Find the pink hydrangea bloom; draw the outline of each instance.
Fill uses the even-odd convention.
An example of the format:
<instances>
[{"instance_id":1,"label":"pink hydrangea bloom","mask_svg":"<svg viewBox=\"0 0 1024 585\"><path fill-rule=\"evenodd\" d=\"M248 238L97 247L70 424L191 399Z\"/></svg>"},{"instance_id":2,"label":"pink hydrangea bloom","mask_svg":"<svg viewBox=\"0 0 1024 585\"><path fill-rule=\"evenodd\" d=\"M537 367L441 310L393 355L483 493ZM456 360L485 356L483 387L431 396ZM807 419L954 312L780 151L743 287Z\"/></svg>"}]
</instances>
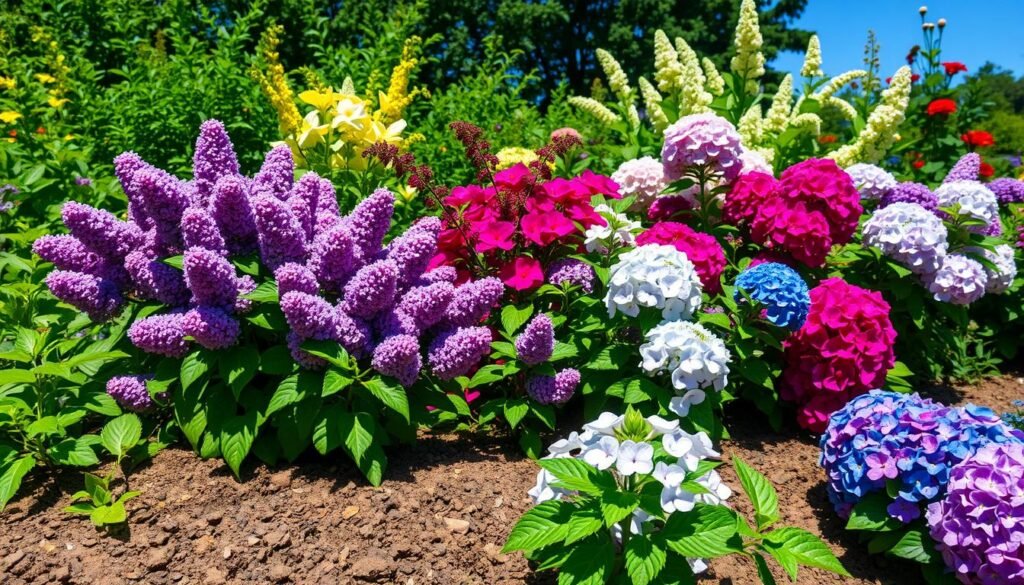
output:
<instances>
[{"instance_id":1,"label":"pink hydrangea bloom","mask_svg":"<svg viewBox=\"0 0 1024 585\"><path fill-rule=\"evenodd\" d=\"M664 141L661 156L666 178L670 181L680 180L696 167L703 167L719 176L726 182L734 180L741 172L743 164L741 157L744 151L739 134L731 123L718 115L710 113L686 115L664 130Z\"/></svg>"}]
</instances>

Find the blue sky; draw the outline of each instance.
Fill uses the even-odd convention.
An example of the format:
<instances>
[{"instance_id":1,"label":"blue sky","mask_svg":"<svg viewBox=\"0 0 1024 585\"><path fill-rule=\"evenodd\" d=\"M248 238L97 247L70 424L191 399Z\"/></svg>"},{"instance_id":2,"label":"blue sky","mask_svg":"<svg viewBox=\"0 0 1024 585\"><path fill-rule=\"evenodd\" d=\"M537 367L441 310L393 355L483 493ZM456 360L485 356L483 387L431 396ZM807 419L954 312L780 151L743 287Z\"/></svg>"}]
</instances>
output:
<instances>
[{"instance_id":1,"label":"blue sky","mask_svg":"<svg viewBox=\"0 0 1024 585\"><path fill-rule=\"evenodd\" d=\"M1024 74L1024 44L1021 40L1021 31L1024 24L1024 0L810 0L804 14L797 22L798 27L818 32L821 41L823 54L823 70L830 75L863 67L863 50L868 29L874 30L881 47L881 77L889 77L902 63L910 47L921 42L919 7L923 4L928 6L927 20L935 22L942 16L948 21L943 40L942 60L947 61L962 61L973 72L988 60L1014 71L1019 76ZM773 63L774 68L799 75L803 54L783 53Z\"/></svg>"}]
</instances>

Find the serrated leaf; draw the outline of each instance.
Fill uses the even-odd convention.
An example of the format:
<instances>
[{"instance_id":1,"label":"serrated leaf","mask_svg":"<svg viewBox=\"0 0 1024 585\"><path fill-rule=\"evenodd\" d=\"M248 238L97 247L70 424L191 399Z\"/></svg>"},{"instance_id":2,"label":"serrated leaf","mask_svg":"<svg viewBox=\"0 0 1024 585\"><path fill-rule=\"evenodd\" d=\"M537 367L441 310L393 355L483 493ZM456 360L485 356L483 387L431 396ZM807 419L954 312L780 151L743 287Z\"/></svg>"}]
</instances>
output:
<instances>
[{"instance_id":1,"label":"serrated leaf","mask_svg":"<svg viewBox=\"0 0 1024 585\"><path fill-rule=\"evenodd\" d=\"M256 413L252 412L242 416L235 416L227 420L222 426L220 433L220 448L221 454L237 479L240 474L240 467L252 447L257 432Z\"/></svg>"},{"instance_id":2,"label":"serrated leaf","mask_svg":"<svg viewBox=\"0 0 1024 585\"><path fill-rule=\"evenodd\" d=\"M55 462L61 465L85 467L92 466L98 464L99 460L92 446L94 441L82 438L67 438L53 446L47 452L50 458Z\"/></svg>"},{"instance_id":3,"label":"serrated leaf","mask_svg":"<svg viewBox=\"0 0 1024 585\"><path fill-rule=\"evenodd\" d=\"M733 465L742 486L755 509L755 517L758 529L762 530L779 520L778 507L778 497L776 491L768 479L737 457L733 457Z\"/></svg>"},{"instance_id":4,"label":"serrated leaf","mask_svg":"<svg viewBox=\"0 0 1024 585\"><path fill-rule=\"evenodd\" d=\"M260 354L252 345L240 344L218 354L218 365L221 378L225 380L237 400L245 387L252 379L259 370Z\"/></svg>"},{"instance_id":5,"label":"serrated leaf","mask_svg":"<svg viewBox=\"0 0 1024 585\"><path fill-rule=\"evenodd\" d=\"M267 407L265 413L268 418L277 412L297 402L301 399L298 389L298 373L282 380L272 395Z\"/></svg>"},{"instance_id":6,"label":"serrated leaf","mask_svg":"<svg viewBox=\"0 0 1024 585\"><path fill-rule=\"evenodd\" d=\"M861 499L853 508L846 526L847 530L864 530L876 532L885 532L902 528L903 524L890 516L887 510L888 505L891 500L884 494L880 492L874 492Z\"/></svg>"},{"instance_id":7,"label":"serrated leaf","mask_svg":"<svg viewBox=\"0 0 1024 585\"><path fill-rule=\"evenodd\" d=\"M574 510L567 524L567 532L564 543L568 545L588 537L596 532L605 528L604 520L598 502L592 498L582 506Z\"/></svg>"},{"instance_id":8,"label":"serrated leaf","mask_svg":"<svg viewBox=\"0 0 1024 585\"><path fill-rule=\"evenodd\" d=\"M183 390L189 389L196 381L205 376L209 369L209 357L203 351L199 350L188 355L182 360L180 376L180 379Z\"/></svg>"},{"instance_id":9,"label":"serrated leaf","mask_svg":"<svg viewBox=\"0 0 1024 585\"><path fill-rule=\"evenodd\" d=\"M175 416L175 420L185 436L194 449L198 450L200 446L200 439L206 429L208 422L203 402L206 386L205 384L193 384L177 393L172 403L172 407Z\"/></svg>"},{"instance_id":10,"label":"serrated leaf","mask_svg":"<svg viewBox=\"0 0 1024 585\"><path fill-rule=\"evenodd\" d=\"M322 386L322 391L321 396L325 398L349 387L354 382L353 378L347 375L342 371L333 367L329 367L325 373Z\"/></svg>"},{"instance_id":11,"label":"serrated leaf","mask_svg":"<svg viewBox=\"0 0 1024 585\"><path fill-rule=\"evenodd\" d=\"M0 468L0 511L2 511L13 497L19 488L25 475L36 465L36 461L34 457L30 455L26 455Z\"/></svg>"},{"instance_id":12,"label":"serrated leaf","mask_svg":"<svg viewBox=\"0 0 1024 585\"><path fill-rule=\"evenodd\" d=\"M502 309L500 317L503 329L508 335L512 335L529 320L532 315L534 310L532 305L528 305L520 309L512 305L507 305Z\"/></svg>"},{"instance_id":13,"label":"serrated leaf","mask_svg":"<svg viewBox=\"0 0 1024 585\"><path fill-rule=\"evenodd\" d=\"M667 558L666 550L646 536L641 534L632 536L629 540L624 551L625 564L627 572L634 585L647 585L657 577L665 566Z\"/></svg>"},{"instance_id":14,"label":"serrated leaf","mask_svg":"<svg viewBox=\"0 0 1024 585\"><path fill-rule=\"evenodd\" d=\"M792 527L782 527L766 534L763 543L764 547L786 567L781 557L788 557L801 565L824 569L846 577L850 575L835 556L827 545L818 537L803 529ZM793 570L790 575L795 579L797 571Z\"/></svg>"},{"instance_id":15,"label":"serrated leaf","mask_svg":"<svg viewBox=\"0 0 1024 585\"><path fill-rule=\"evenodd\" d=\"M738 517L735 512L722 506L708 505L702 504L695 507L692 511L684 513L676 513L670 516L659 536L664 540L668 548L686 557L713 558L742 551L742 542L738 534Z\"/></svg>"},{"instance_id":16,"label":"serrated leaf","mask_svg":"<svg viewBox=\"0 0 1024 585\"><path fill-rule=\"evenodd\" d=\"M123 502L114 502L107 506L101 506L94 509L90 515L90 520L98 527L122 523L127 520L127 514Z\"/></svg>"},{"instance_id":17,"label":"serrated leaf","mask_svg":"<svg viewBox=\"0 0 1024 585\"><path fill-rule=\"evenodd\" d=\"M568 490L577 491L593 495L601 495L605 489L614 490L616 486L613 478L578 459L566 457L566 458L543 459L536 463L555 477L558 486ZM601 473L607 477L606 482L600 479Z\"/></svg>"},{"instance_id":18,"label":"serrated leaf","mask_svg":"<svg viewBox=\"0 0 1024 585\"><path fill-rule=\"evenodd\" d=\"M776 585L776 581L769 568L766 561L762 555L758 553L753 553L752 555L757 571L757 573L763 585Z\"/></svg>"},{"instance_id":19,"label":"serrated leaf","mask_svg":"<svg viewBox=\"0 0 1024 585\"><path fill-rule=\"evenodd\" d=\"M529 406L525 400L521 399L513 399L505 402L503 409L503 413L511 428L515 428L519 424L529 411Z\"/></svg>"},{"instance_id":20,"label":"serrated leaf","mask_svg":"<svg viewBox=\"0 0 1024 585\"><path fill-rule=\"evenodd\" d=\"M362 386L367 390L383 404L400 415L407 423L410 422L410 409L407 395L405 389L397 384L391 384L378 377L375 377L362 381Z\"/></svg>"},{"instance_id":21,"label":"serrated leaf","mask_svg":"<svg viewBox=\"0 0 1024 585\"><path fill-rule=\"evenodd\" d=\"M565 540L568 530L566 524L573 511L573 506L569 503L556 500L552 500L539 504L526 512L515 525L510 533L502 552L506 553L519 550L530 551Z\"/></svg>"},{"instance_id":22,"label":"serrated leaf","mask_svg":"<svg viewBox=\"0 0 1024 585\"><path fill-rule=\"evenodd\" d=\"M334 404L321 410L313 429L312 440L315 448L322 456L343 445L346 437L345 430L350 423L344 422L351 418L351 414L343 409L340 404Z\"/></svg>"},{"instance_id":23,"label":"serrated leaf","mask_svg":"<svg viewBox=\"0 0 1024 585\"><path fill-rule=\"evenodd\" d=\"M934 541L920 529L915 527L905 532L902 536L888 551L891 555L925 564L935 561L941 560L934 546Z\"/></svg>"},{"instance_id":24,"label":"serrated leaf","mask_svg":"<svg viewBox=\"0 0 1024 585\"><path fill-rule=\"evenodd\" d=\"M119 459L126 455L130 449L136 445L141 438L142 429L141 422L136 414L130 413L119 416L105 425L100 434L100 438L103 445L109 452Z\"/></svg>"},{"instance_id":25,"label":"serrated leaf","mask_svg":"<svg viewBox=\"0 0 1024 585\"><path fill-rule=\"evenodd\" d=\"M560 568L558 579L559 585L603 585L610 570L615 557L613 544L607 534L602 533L579 543L574 547Z\"/></svg>"},{"instance_id":26,"label":"serrated leaf","mask_svg":"<svg viewBox=\"0 0 1024 585\"><path fill-rule=\"evenodd\" d=\"M600 507L606 524L609 528L630 515L639 505L639 497L636 493L619 491L613 488L604 491L600 497Z\"/></svg>"}]
</instances>

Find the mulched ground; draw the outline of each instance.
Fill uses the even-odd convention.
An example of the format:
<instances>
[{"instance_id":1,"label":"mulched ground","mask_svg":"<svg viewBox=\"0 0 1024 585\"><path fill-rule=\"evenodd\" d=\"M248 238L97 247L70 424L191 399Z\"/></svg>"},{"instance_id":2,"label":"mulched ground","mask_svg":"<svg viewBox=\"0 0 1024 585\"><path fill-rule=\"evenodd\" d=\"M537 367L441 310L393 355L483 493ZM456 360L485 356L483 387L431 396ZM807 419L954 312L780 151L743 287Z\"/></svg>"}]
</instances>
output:
<instances>
[{"instance_id":1,"label":"mulched ground","mask_svg":"<svg viewBox=\"0 0 1024 585\"><path fill-rule=\"evenodd\" d=\"M303 583L496 584L555 582L550 574L534 575L520 554L502 555L499 549L517 517L530 505L525 491L534 483L536 467L509 441L498 437L427 437L415 447L391 454L391 469L382 488L370 487L344 463L311 461L277 470L251 465L244 482L236 482L220 462L200 460L190 452L171 448L131 476L131 486L144 494L129 504L130 520L126 529L113 535L96 531L86 519L62 513L70 493L80 488L80 474L66 474L34 484L0 516L0 581L7 585L46 583L146 584ZM726 457L736 454L768 476L779 491L782 523L803 527L824 537L855 578L845 580L819 570L801 570L798 584L918 584L916 567L868 554L828 508L815 437L794 431L774 434L757 414L734 410L727 421L735 438L722 445ZM945 402L973 402L1006 411L1012 400L1024 397L1024 379L1006 375L971 387L934 389L931 394ZM702 583L744 585L758 582L752 564L741 558L716 559ZM751 514L749 506L738 496L733 502L741 512ZM732 486L740 485L727 468L722 474ZM778 582L787 581L781 571L775 571Z\"/></svg>"}]
</instances>

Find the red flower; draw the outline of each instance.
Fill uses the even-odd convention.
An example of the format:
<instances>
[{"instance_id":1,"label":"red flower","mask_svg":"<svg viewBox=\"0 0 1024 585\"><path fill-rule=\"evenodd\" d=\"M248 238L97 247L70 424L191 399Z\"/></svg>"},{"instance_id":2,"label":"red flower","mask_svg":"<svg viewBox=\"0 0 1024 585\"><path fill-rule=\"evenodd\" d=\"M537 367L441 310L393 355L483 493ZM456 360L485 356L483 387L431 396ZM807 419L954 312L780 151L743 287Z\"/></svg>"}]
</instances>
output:
<instances>
[{"instance_id":1,"label":"red flower","mask_svg":"<svg viewBox=\"0 0 1024 585\"><path fill-rule=\"evenodd\" d=\"M929 103L926 110L926 114L930 116L947 115L957 112L957 105L954 100L947 98L939 98Z\"/></svg>"},{"instance_id":2,"label":"red flower","mask_svg":"<svg viewBox=\"0 0 1024 585\"><path fill-rule=\"evenodd\" d=\"M837 138L834 134L827 134L819 137L817 141L821 144L831 144L836 142Z\"/></svg>"},{"instance_id":3,"label":"red flower","mask_svg":"<svg viewBox=\"0 0 1024 585\"><path fill-rule=\"evenodd\" d=\"M509 262L502 267L499 272L499 276L506 285L518 291L528 290L539 287L544 281L544 274L540 262L533 258L522 256Z\"/></svg>"},{"instance_id":4,"label":"red flower","mask_svg":"<svg viewBox=\"0 0 1024 585\"><path fill-rule=\"evenodd\" d=\"M967 72L967 66L961 62L943 62L942 64L945 69L945 71L948 76L952 76L960 72Z\"/></svg>"},{"instance_id":5,"label":"red flower","mask_svg":"<svg viewBox=\"0 0 1024 585\"><path fill-rule=\"evenodd\" d=\"M915 83L920 80L920 75L918 74L912 74L911 79L912 83Z\"/></svg>"},{"instance_id":6,"label":"red flower","mask_svg":"<svg viewBox=\"0 0 1024 585\"><path fill-rule=\"evenodd\" d=\"M915 160L912 164L912 166L916 169L920 169L925 165L925 161L923 160Z\"/></svg>"},{"instance_id":7,"label":"red flower","mask_svg":"<svg viewBox=\"0 0 1024 585\"><path fill-rule=\"evenodd\" d=\"M995 143L994 139L991 133L983 130L969 130L961 136L962 141L966 143L968 146L976 148L981 147L993 146Z\"/></svg>"},{"instance_id":8,"label":"red flower","mask_svg":"<svg viewBox=\"0 0 1024 585\"><path fill-rule=\"evenodd\" d=\"M41 126L36 129L36 133L41 135L46 133L46 128Z\"/></svg>"},{"instance_id":9,"label":"red flower","mask_svg":"<svg viewBox=\"0 0 1024 585\"><path fill-rule=\"evenodd\" d=\"M993 166L986 162L981 162L979 170L979 176L985 178L993 177L995 170Z\"/></svg>"}]
</instances>

